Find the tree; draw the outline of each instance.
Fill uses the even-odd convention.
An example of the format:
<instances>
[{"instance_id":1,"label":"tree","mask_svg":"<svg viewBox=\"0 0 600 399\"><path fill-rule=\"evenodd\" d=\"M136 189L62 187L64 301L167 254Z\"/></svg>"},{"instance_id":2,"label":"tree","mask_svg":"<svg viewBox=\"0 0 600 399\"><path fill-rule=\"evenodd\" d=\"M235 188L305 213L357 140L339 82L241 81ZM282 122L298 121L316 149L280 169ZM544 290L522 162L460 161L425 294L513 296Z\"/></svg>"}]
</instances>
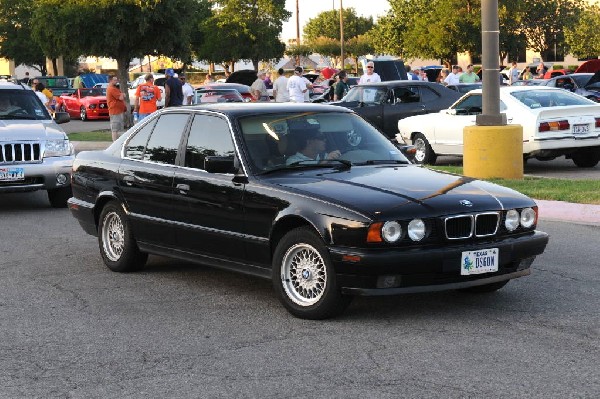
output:
<instances>
[{"instance_id":1,"label":"tree","mask_svg":"<svg viewBox=\"0 0 600 399\"><path fill-rule=\"evenodd\" d=\"M345 46L345 50L348 57L352 57L354 59L355 67L355 73L358 74L358 57L362 55L369 54L373 53L374 48L371 42L371 39L366 35L359 35L348 40Z\"/></svg>"},{"instance_id":2,"label":"tree","mask_svg":"<svg viewBox=\"0 0 600 399\"><path fill-rule=\"evenodd\" d=\"M46 58L42 49L32 38L31 21L31 17L35 6L35 2L20 0L0 0L0 35L0 56L13 60L17 66L23 64L36 68L43 75L47 75L46 64Z\"/></svg>"},{"instance_id":3,"label":"tree","mask_svg":"<svg viewBox=\"0 0 600 399\"><path fill-rule=\"evenodd\" d=\"M315 18L311 18L305 26L303 32L305 41L310 43L320 37L325 37L338 40L340 39L340 19L338 10L331 10L319 13ZM372 17L367 17L357 16L354 8L343 8L343 20L344 36L345 40L364 34L373 28L373 21Z\"/></svg>"},{"instance_id":4,"label":"tree","mask_svg":"<svg viewBox=\"0 0 600 399\"><path fill-rule=\"evenodd\" d=\"M268 60L282 57L286 46L278 38L282 30L283 22L289 19L291 13L285 10L285 0L214 0L213 17L200 26L207 37L203 45L198 48L197 54L200 59L218 63L240 59L251 61L257 71L260 60Z\"/></svg>"},{"instance_id":5,"label":"tree","mask_svg":"<svg viewBox=\"0 0 600 399\"><path fill-rule=\"evenodd\" d=\"M379 18L377 24L366 34L370 37L374 52L378 54L388 54L403 57L404 50L403 43L403 32L407 29L403 24L404 20L397 20L391 10L386 16Z\"/></svg>"},{"instance_id":6,"label":"tree","mask_svg":"<svg viewBox=\"0 0 600 399\"><path fill-rule=\"evenodd\" d=\"M110 57L116 60L118 65L118 76L121 82L128 81L128 70L131 59L147 55L163 55L174 59L189 60L191 55L190 43L192 30L203 9L208 7L208 0L171 0L167 1L153 0L98 0L92 3L85 0L38 0L39 7L35 9L32 21L34 38L39 42L46 54L51 54L71 56L89 55ZM128 88L123 84L120 89L126 94Z\"/></svg>"},{"instance_id":7,"label":"tree","mask_svg":"<svg viewBox=\"0 0 600 399\"><path fill-rule=\"evenodd\" d=\"M577 25L565 28L565 40L572 53L579 58L586 58L597 57L600 53L600 32L597 30L600 25L600 6L593 5L586 8L585 12L583 12Z\"/></svg>"}]
</instances>

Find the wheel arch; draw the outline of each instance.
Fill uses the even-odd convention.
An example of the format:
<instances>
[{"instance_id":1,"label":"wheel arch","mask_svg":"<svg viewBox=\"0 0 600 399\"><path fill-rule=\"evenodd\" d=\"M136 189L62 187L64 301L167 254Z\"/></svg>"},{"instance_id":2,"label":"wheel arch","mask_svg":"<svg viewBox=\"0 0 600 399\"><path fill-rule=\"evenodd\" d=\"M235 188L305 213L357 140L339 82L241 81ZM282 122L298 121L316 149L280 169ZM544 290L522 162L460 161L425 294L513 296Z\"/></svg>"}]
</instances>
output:
<instances>
[{"instance_id":1,"label":"wheel arch","mask_svg":"<svg viewBox=\"0 0 600 399\"><path fill-rule=\"evenodd\" d=\"M270 246L271 260L278 244L281 240L288 232L300 227L308 227L310 228L323 239L325 239L317 227L310 221L306 218L299 215L286 215L276 221L271 231L270 238Z\"/></svg>"},{"instance_id":2,"label":"wheel arch","mask_svg":"<svg viewBox=\"0 0 600 399\"><path fill-rule=\"evenodd\" d=\"M98 227L100 215L102 211L106 204L112 201L118 202L127 216L128 211L121 200L117 196L114 192L103 192L98 195L94 208L94 222L97 230Z\"/></svg>"}]
</instances>

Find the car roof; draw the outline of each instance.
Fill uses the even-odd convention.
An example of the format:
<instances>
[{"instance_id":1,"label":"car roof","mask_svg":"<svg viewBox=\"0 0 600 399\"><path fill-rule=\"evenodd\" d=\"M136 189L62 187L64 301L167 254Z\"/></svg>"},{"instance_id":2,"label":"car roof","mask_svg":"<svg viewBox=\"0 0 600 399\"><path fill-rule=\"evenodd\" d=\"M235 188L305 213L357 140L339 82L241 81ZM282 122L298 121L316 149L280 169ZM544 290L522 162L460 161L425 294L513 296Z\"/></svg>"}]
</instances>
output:
<instances>
[{"instance_id":1,"label":"car roof","mask_svg":"<svg viewBox=\"0 0 600 399\"><path fill-rule=\"evenodd\" d=\"M208 103L204 105L197 105L181 107L175 107L165 108L162 112L179 112L183 109L188 110L211 110L235 117L239 117L266 114L272 114L290 112L300 113L304 112L313 113L334 112L353 113L353 111L347 108L332 105L307 103Z\"/></svg>"},{"instance_id":2,"label":"car roof","mask_svg":"<svg viewBox=\"0 0 600 399\"><path fill-rule=\"evenodd\" d=\"M437 83L428 82L424 81L412 80L395 80L391 81L388 81L373 83L362 84L358 87L381 87L398 86L417 85L432 86L432 85L436 86L445 87Z\"/></svg>"},{"instance_id":3,"label":"car roof","mask_svg":"<svg viewBox=\"0 0 600 399\"><path fill-rule=\"evenodd\" d=\"M533 85L520 85L514 86L501 86L500 88L501 92L511 92L528 91L535 90L560 91L564 91L564 89L557 88L553 87ZM468 93L482 93L482 89L474 89Z\"/></svg>"},{"instance_id":4,"label":"car roof","mask_svg":"<svg viewBox=\"0 0 600 399\"><path fill-rule=\"evenodd\" d=\"M32 89L28 86L22 83L8 80L4 80L0 79L0 90L20 90L18 89L25 90L30 90Z\"/></svg>"}]
</instances>

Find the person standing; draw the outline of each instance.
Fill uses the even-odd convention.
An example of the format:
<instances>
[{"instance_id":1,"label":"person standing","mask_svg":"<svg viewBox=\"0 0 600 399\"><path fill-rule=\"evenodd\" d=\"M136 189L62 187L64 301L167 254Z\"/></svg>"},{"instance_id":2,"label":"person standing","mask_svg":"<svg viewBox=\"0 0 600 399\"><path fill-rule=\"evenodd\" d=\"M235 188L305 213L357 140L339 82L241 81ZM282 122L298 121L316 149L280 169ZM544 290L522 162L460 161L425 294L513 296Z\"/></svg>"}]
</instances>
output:
<instances>
[{"instance_id":1,"label":"person standing","mask_svg":"<svg viewBox=\"0 0 600 399\"><path fill-rule=\"evenodd\" d=\"M348 79L347 73L345 71L341 71L338 75L339 79L335 86L334 93L334 101L340 101L347 93L349 89L349 87L347 83Z\"/></svg>"},{"instance_id":2,"label":"person standing","mask_svg":"<svg viewBox=\"0 0 600 399\"><path fill-rule=\"evenodd\" d=\"M542 79L544 79L544 77L548 69L549 68L546 68L543 62L541 60L536 69L537 78Z\"/></svg>"},{"instance_id":3,"label":"person standing","mask_svg":"<svg viewBox=\"0 0 600 399\"><path fill-rule=\"evenodd\" d=\"M38 81L38 82L33 85L33 88L35 93L38 97L42 103L47 109L49 112L53 112L50 106L50 102L48 98L42 91L46 88L43 84Z\"/></svg>"},{"instance_id":4,"label":"person standing","mask_svg":"<svg viewBox=\"0 0 600 399\"><path fill-rule=\"evenodd\" d=\"M368 61L366 65L366 71L361 77L358 83L360 86L361 84L374 83L381 82L381 78L378 74L374 72L374 64L372 61Z\"/></svg>"},{"instance_id":5,"label":"person standing","mask_svg":"<svg viewBox=\"0 0 600 399\"><path fill-rule=\"evenodd\" d=\"M250 88L254 101L260 101L262 102L269 101L269 98L266 86L264 82L266 75L265 71L259 71L257 74L257 78L252 84Z\"/></svg>"},{"instance_id":6,"label":"person standing","mask_svg":"<svg viewBox=\"0 0 600 399\"><path fill-rule=\"evenodd\" d=\"M124 96L119 87L118 76L111 75L109 79L109 86L108 84L106 95L109 112L111 133L113 142L118 139L118 138L124 131L126 104L124 100Z\"/></svg>"},{"instance_id":7,"label":"person standing","mask_svg":"<svg viewBox=\"0 0 600 399\"><path fill-rule=\"evenodd\" d=\"M512 65L510 69L508 74L509 76L509 84L511 85L518 80L519 80L519 71L517 67L517 63L516 62L512 62Z\"/></svg>"},{"instance_id":8,"label":"person standing","mask_svg":"<svg viewBox=\"0 0 600 399\"><path fill-rule=\"evenodd\" d=\"M145 83L138 86L136 90L134 109L138 114L138 122L157 110L157 101L161 99L161 92L158 86L154 85L154 76L150 73L145 76Z\"/></svg>"},{"instance_id":9,"label":"person standing","mask_svg":"<svg viewBox=\"0 0 600 399\"><path fill-rule=\"evenodd\" d=\"M529 67L525 67L525 68L522 73L522 79L525 80L529 80L533 79L533 75Z\"/></svg>"},{"instance_id":10,"label":"person standing","mask_svg":"<svg viewBox=\"0 0 600 399\"><path fill-rule=\"evenodd\" d=\"M74 78L73 83L73 87L74 89L78 89L83 88L83 83L81 77L83 72L79 71L77 76Z\"/></svg>"},{"instance_id":11,"label":"person standing","mask_svg":"<svg viewBox=\"0 0 600 399\"><path fill-rule=\"evenodd\" d=\"M25 77L19 81L27 85L31 84L30 83L30 79L31 81L30 77L29 72L25 72Z\"/></svg>"},{"instance_id":12,"label":"person standing","mask_svg":"<svg viewBox=\"0 0 600 399\"><path fill-rule=\"evenodd\" d=\"M265 74L265 77L264 82L267 89L271 89L273 88L273 84L271 78L271 72L267 71Z\"/></svg>"},{"instance_id":13,"label":"person standing","mask_svg":"<svg viewBox=\"0 0 600 399\"><path fill-rule=\"evenodd\" d=\"M186 77L183 73L179 77L179 78L182 84L183 102L184 105L191 105L193 101L194 92L194 88L187 82L186 81Z\"/></svg>"},{"instance_id":14,"label":"person standing","mask_svg":"<svg viewBox=\"0 0 600 399\"><path fill-rule=\"evenodd\" d=\"M283 68L279 68L278 73L278 77L273 84L273 95L275 99L275 102L289 102L289 93L287 89L288 78L285 77Z\"/></svg>"},{"instance_id":15,"label":"person standing","mask_svg":"<svg viewBox=\"0 0 600 399\"><path fill-rule=\"evenodd\" d=\"M479 81L480 80L478 75L474 73L474 69L473 64L469 64L468 66L467 64L467 71L464 73L460 75L459 80L460 83L474 83Z\"/></svg>"},{"instance_id":16,"label":"person standing","mask_svg":"<svg viewBox=\"0 0 600 399\"><path fill-rule=\"evenodd\" d=\"M167 78L165 82L165 107L181 106L183 103L183 95L182 84L180 80L175 77L175 73L172 68L168 68L165 72Z\"/></svg>"},{"instance_id":17,"label":"person standing","mask_svg":"<svg viewBox=\"0 0 600 399\"><path fill-rule=\"evenodd\" d=\"M287 87L289 94L290 101L293 102L303 103L305 99L304 95L308 90L306 84L302 75L303 71L302 67L299 66L294 69L294 75L288 79Z\"/></svg>"},{"instance_id":18,"label":"person standing","mask_svg":"<svg viewBox=\"0 0 600 399\"><path fill-rule=\"evenodd\" d=\"M452 72L448 74L448 75L444 81L447 85L455 85L460 83L459 76L459 69L458 65L453 65L452 68Z\"/></svg>"}]
</instances>

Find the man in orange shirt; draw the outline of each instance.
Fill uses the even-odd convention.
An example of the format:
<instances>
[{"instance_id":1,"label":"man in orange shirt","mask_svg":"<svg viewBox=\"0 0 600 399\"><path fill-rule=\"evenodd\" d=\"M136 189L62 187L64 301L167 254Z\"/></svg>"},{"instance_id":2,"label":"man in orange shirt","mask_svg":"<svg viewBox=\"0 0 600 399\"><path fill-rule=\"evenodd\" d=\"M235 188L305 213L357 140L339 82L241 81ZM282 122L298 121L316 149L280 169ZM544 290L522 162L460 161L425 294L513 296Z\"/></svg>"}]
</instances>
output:
<instances>
[{"instance_id":1,"label":"man in orange shirt","mask_svg":"<svg viewBox=\"0 0 600 399\"><path fill-rule=\"evenodd\" d=\"M126 108L126 104L124 100L124 95L118 87L118 76L110 76L109 83L107 90L106 95L109 112L111 132L112 134L112 140L115 141L124 131L124 120Z\"/></svg>"},{"instance_id":2,"label":"man in orange shirt","mask_svg":"<svg viewBox=\"0 0 600 399\"><path fill-rule=\"evenodd\" d=\"M146 117L157 110L157 101L161 99L161 92L158 86L154 85L154 76L150 73L145 76L146 83L138 86L135 95L135 103L134 108L135 112L138 112L138 121L142 121Z\"/></svg>"}]
</instances>

